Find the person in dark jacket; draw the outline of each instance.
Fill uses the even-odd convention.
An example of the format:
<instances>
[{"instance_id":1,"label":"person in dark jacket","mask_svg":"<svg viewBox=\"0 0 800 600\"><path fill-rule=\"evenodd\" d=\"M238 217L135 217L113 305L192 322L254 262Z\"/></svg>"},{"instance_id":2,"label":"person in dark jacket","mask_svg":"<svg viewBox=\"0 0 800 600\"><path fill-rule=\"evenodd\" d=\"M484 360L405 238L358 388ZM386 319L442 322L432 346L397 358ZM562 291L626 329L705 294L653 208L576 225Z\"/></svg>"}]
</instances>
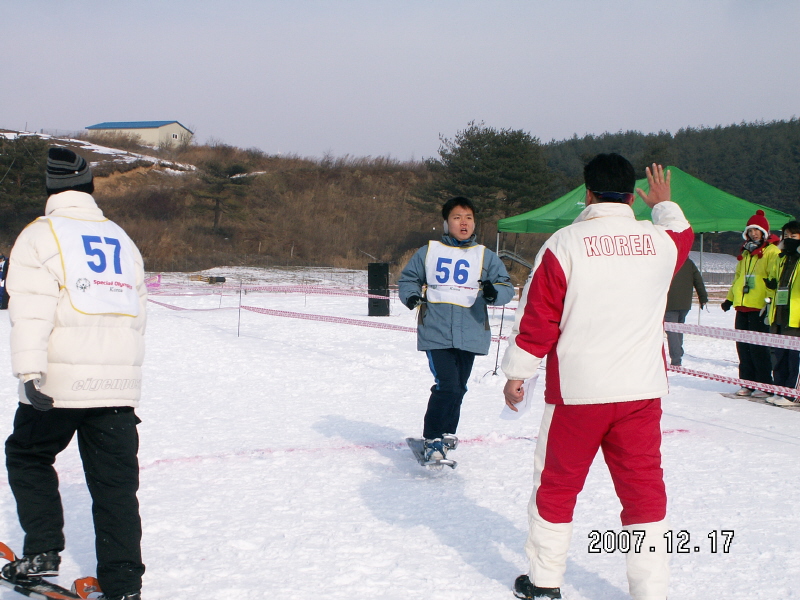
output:
<instances>
[{"instance_id":1,"label":"person in dark jacket","mask_svg":"<svg viewBox=\"0 0 800 600\"><path fill-rule=\"evenodd\" d=\"M791 336L800 336L800 285L795 283L800 271L800 221L790 221L782 227L782 240L778 246L781 251L778 260L774 263L769 277L765 282L770 291L771 301L768 312L770 327L770 333ZM775 385L791 388L797 388L800 369L800 351L782 348L772 348L773 377ZM764 399L769 403L779 406L797 406L800 400L792 396L776 396Z\"/></svg>"},{"instance_id":2,"label":"person in dark jacket","mask_svg":"<svg viewBox=\"0 0 800 600\"><path fill-rule=\"evenodd\" d=\"M692 304L692 290L696 291L699 301L701 311L708 301L708 297L700 271L692 260L687 259L682 266L674 276L668 292L667 303L664 320L673 323L684 323ZM684 334L668 331L667 336L671 365L680 366L682 362L683 350L682 343Z\"/></svg>"},{"instance_id":3,"label":"person in dark jacket","mask_svg":"<svg viewBox=\"0 0 800 600\"><path fill-rule=\"evenodd\" d=\"M7 292L6 285L8 266L8 259L4 256L0 254L0 310L6 310L8 307L9 296Z\"/></svg>"},{"instance_id":4,"label":"person in dark jacket","mask_svg":"<svg viewBox=\"0 0 800 600\"><path fill-rule=\"evenodd\" d=\"M457 445L456 431L460 416L460 410L475 356L488 354L491 342L487 305L502 306L512 299L515 292L506 269L497 255L475 241L474 205L468 198L456 197L447 201L442 208L445 234L440 241L432 241L418 250L403 270L398 282L400 299L410 310L419 307L417 334L417 349L426 353L434 381L424 420L425 457L429 462L446 459L446 452Z\"/></svg>"}]
</instances>

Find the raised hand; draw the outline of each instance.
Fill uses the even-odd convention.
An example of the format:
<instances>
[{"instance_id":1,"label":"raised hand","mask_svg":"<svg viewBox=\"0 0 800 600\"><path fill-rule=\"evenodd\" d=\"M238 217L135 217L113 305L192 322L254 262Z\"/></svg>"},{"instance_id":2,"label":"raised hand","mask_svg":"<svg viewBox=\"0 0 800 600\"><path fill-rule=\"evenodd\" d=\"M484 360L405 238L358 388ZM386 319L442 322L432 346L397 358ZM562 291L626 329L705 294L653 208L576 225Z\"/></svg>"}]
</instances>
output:
<instances>
[{"instance_id":1,"label":"raised hand","mask_svg":"<svg viewBox=\"0 0 800 600\"><path fill-rule=\"evenodd\" d=\"M660 202L669 201L671 197L670 186L671 173L668 170L665 177L663 166L653 163L652 168L647 166L646 171L647 180L649 185L649 192L647 195L642 188L636 188L637 193L647 205L651 208Z\"/></svg>"}]
</instances>

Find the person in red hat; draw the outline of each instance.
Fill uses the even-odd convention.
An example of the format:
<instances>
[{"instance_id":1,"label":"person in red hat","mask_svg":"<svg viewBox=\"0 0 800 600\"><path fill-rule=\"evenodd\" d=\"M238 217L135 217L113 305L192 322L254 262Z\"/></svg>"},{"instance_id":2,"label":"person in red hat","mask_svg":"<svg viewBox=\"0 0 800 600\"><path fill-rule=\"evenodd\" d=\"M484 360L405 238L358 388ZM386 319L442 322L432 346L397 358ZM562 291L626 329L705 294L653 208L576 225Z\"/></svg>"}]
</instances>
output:
<instances>
[{"instance_id":1,"label":"person in red hat","mask_svg":"<svg viewBox=\"0 0 800 600\"><path fill-rule=\"evenodd\" d=\"M755 215L750 218L742 235L745 241L738 256L738 262L733 283L728 292L726 300L721 304L723 311L728 311L732 307L736 310L735 329L762 332L769 332L769 327L765 324L763 313L769 292L765 283L780 252L778 248L770 241L770 231L769 224L762 210L757 210ZM772 377L770 351L768 347L740 342L736 343L739 360L739 379L767 384L773 384ZM760 398L771 397L770 393L743 386L736 395Z\"/></svg>"}]
</instances>

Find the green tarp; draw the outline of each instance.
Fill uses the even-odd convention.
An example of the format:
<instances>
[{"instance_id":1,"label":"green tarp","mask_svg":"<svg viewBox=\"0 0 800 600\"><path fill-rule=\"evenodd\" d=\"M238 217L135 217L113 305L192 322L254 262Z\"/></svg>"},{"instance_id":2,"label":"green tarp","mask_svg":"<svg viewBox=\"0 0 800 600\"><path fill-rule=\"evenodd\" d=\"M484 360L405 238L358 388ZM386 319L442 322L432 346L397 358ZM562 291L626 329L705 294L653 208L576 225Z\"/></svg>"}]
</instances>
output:
<instances>
[{"instance_id":1,"label":"green tarp","mask_svg":"<svg viewBox=\"0 0 800 600\"><path fill-rule=\"evenodd\" d=\"M671 199L681 206L695 233L734 231L742 231L750 217L760 208L764 211L772 230L778 230L787 222L795 218L791 215L746 201L716 188L672 166L668 166L671 176ZM583 185L541 208L498 221L498 231L516 233L552 233L572 223L585 206L586 189ZM651 211L637 195L632 209L638 220L647 220L651 219ZM646 178L636 181L636 186L649 191Z\"/></svg>"}]
</instances>

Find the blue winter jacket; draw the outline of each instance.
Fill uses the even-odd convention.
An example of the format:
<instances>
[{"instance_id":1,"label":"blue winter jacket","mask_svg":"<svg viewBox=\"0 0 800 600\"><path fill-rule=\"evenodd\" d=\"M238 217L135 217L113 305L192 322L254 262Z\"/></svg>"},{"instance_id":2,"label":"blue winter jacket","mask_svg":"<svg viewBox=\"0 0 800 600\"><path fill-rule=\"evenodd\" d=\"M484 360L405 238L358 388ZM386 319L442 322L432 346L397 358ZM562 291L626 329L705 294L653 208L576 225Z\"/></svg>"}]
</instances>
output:
<instances>
[{"instance_id":1,"label":"blue winter jacket","mask_svg":"<svg viewBox=\"0 0 800 600\"><path fill-rule=\"evenodd\" d=\"M488 353L491 343L491 331L489 325L487 304L480 292L473 306L465 307L444 303L424 303L419 310L417 333L417 348L421 351L455 348L483 355ZM423 297L423 286L427 284L425 266L428 249L427 244L417 251L403 270L399 279L399 299L405 304L409 297L416 295ZM502 262L496 254L487 248L484 252L484 257L480 280L490 280L497 291L497 297L493 304L499 306L508 303L514 296L515 292L506 269ZM460 244L451 236L442 236L442 243L452 246L475 246L474 237L464 243Z\"/></svg>"}]
</instances>

